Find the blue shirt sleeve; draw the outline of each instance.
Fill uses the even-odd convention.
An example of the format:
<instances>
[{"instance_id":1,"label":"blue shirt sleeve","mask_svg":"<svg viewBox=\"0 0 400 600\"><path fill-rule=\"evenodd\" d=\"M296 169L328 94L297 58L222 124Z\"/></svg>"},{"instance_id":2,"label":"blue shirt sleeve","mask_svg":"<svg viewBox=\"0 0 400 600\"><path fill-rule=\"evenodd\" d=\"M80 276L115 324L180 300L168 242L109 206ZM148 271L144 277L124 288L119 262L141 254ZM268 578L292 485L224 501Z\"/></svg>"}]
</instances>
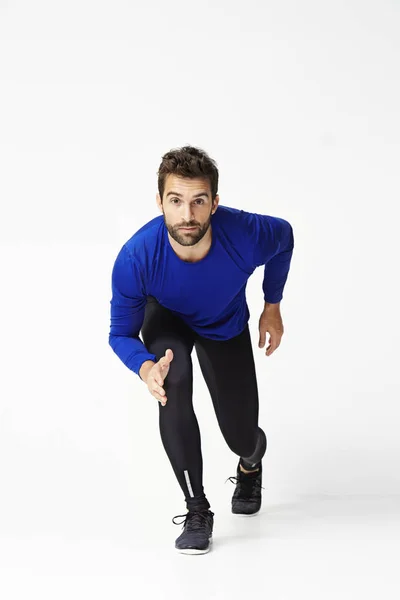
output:
<instances>
[{"instance_id":1,"label":"blue shirt sleeve","mask_svg":"<svg viewBox=\"0 0 400 600\"><path fill-rule=\"evenodd\" d=\"M142 364L147 360L157 361L155 354L149 353L139 337L139 333L143 323L147 298L138 262L131 254L124 243L113 265L111 280L112 290L112 297L110 303L110 311L111 321L109 337L109 344L120 359L128 368L140 376L139 371Z\"/></svg>"},{"instance_id":2,"label":"blue shirt sleeve","mask_svg":"<svg viewBox=\"0 0 400 600\"><path fill-rule=\"evenodd\" d=\"M246 222L254 241L254 252L253 256L254 268L265 264L263 284L264 300L269 303L276 303L280 302L283 296L283 291L288 275L294 247L294 238L293 229L290 223L285 219L268 215L263 215L255 213L246 213Z\"/></svg>"}]
</instances>

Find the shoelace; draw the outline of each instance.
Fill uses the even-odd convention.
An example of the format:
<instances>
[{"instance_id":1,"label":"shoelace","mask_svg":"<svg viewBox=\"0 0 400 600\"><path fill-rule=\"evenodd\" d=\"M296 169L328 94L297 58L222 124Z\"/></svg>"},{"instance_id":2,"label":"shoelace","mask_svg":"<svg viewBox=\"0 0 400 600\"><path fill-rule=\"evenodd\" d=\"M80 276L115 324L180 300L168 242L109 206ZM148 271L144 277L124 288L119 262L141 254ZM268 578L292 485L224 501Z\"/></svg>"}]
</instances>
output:
<instances>
[{"instance_id":1,"label":"shoelace","mask_svg":"<svg viewBox=\"0 0 400 600\"><path fill-rule=\"evenodd\" d=\"M242 493L247 497L251 497L254 491L258 488L265 489L261 484L257 477L238 477L232 476L226 479L225 484L228 480L235 484L239 483L240 487L240 493L244 492Z\"/></svg>"},{"instance_id":2,"label":"shoelace","mask_svg":"<svg viewBox=\"0 0 400 600\"><path fill-rule=\"evenodd\" d=\"M172 522L177 525L184 524L184 528L187 523L187 530L197 530L202 528L204 524L204 521L209 522L210 515L214 518L214 512L210 511L198 511L190 512L190 511L183 515L178 515L173 518ZM175 522L174 518L185 517L183 521L179 522Z\"/></svg>"}]
</instances>

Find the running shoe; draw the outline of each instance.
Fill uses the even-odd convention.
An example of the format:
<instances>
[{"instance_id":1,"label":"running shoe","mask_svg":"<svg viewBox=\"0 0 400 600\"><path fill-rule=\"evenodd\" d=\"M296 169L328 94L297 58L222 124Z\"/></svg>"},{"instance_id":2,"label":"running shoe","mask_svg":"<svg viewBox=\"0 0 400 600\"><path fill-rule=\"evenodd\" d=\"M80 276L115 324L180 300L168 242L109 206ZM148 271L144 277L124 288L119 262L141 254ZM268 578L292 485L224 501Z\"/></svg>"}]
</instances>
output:
<instances>
[{"instance_id":1,"label":"running shoe","mask_svg":"<svg viewBox=\"0 0 400 600\"><path fill-rule=\"evenodd\" d=\"M209 551L212 538L214 519L214 513L210 509L206 510L189 510L185 515L177 515L171 520L174 524L178 525L183 523L183 531L175 542L175 547L178 552L189 554L202 554ZM175 518L185 517L184 521L179 522L175 522Z\"/></svg>"},{"instance_id":2,"label":"running shoe","mask_svg":"<svg viewBox=\"0 0 400 600\"><path fill-rule=\"evenodd\" d=\"M252 473L243 473L239 468L240 460L237 466L237 473L236 477L230 477L225 481L229 480L236 485L231 502L231 510L234 515L249 516L256 514L260 510L262 501L261 489L265 489L261 486L262 480L262 465L261 460L259 470Z\"/></svg>"}]
</instances>

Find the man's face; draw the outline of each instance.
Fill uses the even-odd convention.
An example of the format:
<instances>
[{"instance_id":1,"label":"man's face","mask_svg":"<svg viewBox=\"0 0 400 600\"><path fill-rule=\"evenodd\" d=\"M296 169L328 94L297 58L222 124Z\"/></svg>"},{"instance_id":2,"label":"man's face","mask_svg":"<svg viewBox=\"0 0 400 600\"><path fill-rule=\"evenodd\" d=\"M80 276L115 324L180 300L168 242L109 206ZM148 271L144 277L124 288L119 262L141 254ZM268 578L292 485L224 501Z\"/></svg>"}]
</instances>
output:
<instances>
[{"instance_id":1,"label":"man's face","mask_svg":"<svg viewBox=\"0 0 400 600\"><path fill-rule=\"evenodd\" d=\"M217 195L212 205L210 185L208 179L195 178L193 179L180 177L170 174L166 179L162 205L159 194L157 194L157 202L164 215L165 224L171 237L182 246L194 246L203 238L210 226L212 214L216 211L219 198ZM185 227L194 227L190 230L181 229Z\"/></svg>"}]
</instances>

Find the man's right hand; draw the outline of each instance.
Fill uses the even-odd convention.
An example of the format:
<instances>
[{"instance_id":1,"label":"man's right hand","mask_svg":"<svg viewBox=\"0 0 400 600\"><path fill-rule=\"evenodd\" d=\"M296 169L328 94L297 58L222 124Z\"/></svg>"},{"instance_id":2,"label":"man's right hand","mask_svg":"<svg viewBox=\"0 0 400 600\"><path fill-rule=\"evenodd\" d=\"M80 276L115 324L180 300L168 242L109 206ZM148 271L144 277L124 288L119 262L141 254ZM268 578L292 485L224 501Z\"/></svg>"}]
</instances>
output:
<instances>
[{"instance_id":1,"label":"man's right hand","mask_svg":"<svg viewBox=\"0 0 400 600\"><path fill-rule=\"evenodd\" d=\"M146 376L145 381L150 392L164 407L166 405L167 399L163 385L165 379L169 371L171 361L173 360L173 353L171 349L167 349L165 354L158 362L153 365Z\"/></svg>"}]
</instances>

